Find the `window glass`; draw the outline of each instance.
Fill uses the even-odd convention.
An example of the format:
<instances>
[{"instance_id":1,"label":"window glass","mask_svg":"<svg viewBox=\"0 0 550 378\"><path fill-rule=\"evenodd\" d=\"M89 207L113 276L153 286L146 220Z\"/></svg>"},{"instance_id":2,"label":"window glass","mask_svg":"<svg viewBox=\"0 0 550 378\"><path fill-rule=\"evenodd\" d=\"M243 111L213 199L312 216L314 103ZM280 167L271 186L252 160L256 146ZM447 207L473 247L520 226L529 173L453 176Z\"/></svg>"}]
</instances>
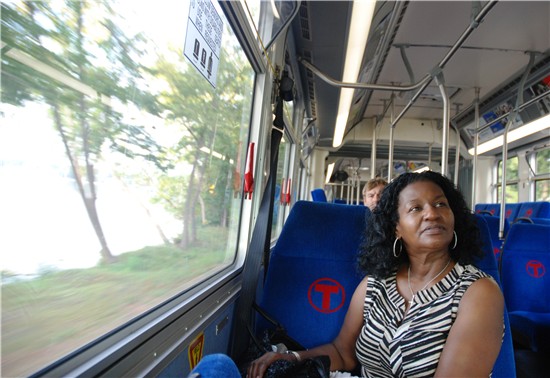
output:
<instances>
[{"instance_id":1,"label":"window glass","mask_svg":"<svg viewBox=\"0 0 550 378\"><path fill-rule=\"evenodd\" d=\"M14 1L2 4L2 102L0 106L0 245L2 264L2 376L26 376L104 334L232 264L236 251L245 159L255 74L221 12L224 27L215 88L211 85L183 55L189 1L164 1L160 7L145 1L56 1Z\"/></svg>"},{"instance_id":2,"label":"window glass","mask_svg":"<svg viewBox=\"0 0 550 378\"><path fill-rule=\"evenodd\" d=\"M547 180L537 180L535 183L535 201L550 201L550 180L546 179Z\"/></svg>"},{"instance_id":3,"label":"window glass","mask_svg":"<svg viewBox=\"0 0 550 378\"><path fill-rule=\"evenodd\" d=\"M506 186L506 203L516 203L519 201L519 197L518 184L509 184L507 185ZM500 202L501 194L501 185L497 185L497 202Z\"/></svg>"},{"instance_id":4,"label":"window glass","mask_svg":"<svg viewBox=\"0 0 550 378\"><path fill-rule=\"evenodd\" d=\"M536 154L536 166L535 171L537 175L544 174L549 174L550 172L550 149L547 149L542 151L538 151Z\"/></svg>"},{"instance_id":5,"label":"window glass","mask_svg":"<svg viewBox=\"0 0 550 378\"><path fill-rule=\"evenodd\" d=\"M287 193L288 189L288 178L286 166L288 165L287 150L290 145L286 140L286 138L282 137L279 147L277 167L276 186L274 197L274 205L272 222L271 233L271 239L277 238L280 232L280 225L279 221L280 217L284 216L284 209L281 203L282 193Z\"/></svg>"},{"instance_id":6,"label":"window glass","mask_svg":"<svg viewBox=\"0 0 550 378\"><path fill-rule=\"evenodd\" d=\"M519 200L519 188L517 183L519 176L519 172L518 168L519 160L517 156L510 158L507 161L506 174L507 172L506 181L507 182L506 189L506 203L517 203ZM502 159L498 164L498 168L497 183L496 187L497 195L496 193L497 202L500 202L501 196L502 185L500 184L502 180Z\"/></svg>"},{"instance_id":7,"label":"window glass","mask_svg":"<svg viewBox=\"0 0 550 378\"><path fill-rule=\"evenodd\" d=\"M506 181L508 182L518 180L519 176L519 172L518 168L519 160L517 156L510 158L507 160L506 175ZM497 182L502 182L502 160L500 160L498 166L498 175Z\"/></svg>"},{"instance_id":8,"label":"window glass","mask_svg":"<svg viewBox=\"0 0 550 378\"><path fill-rule=\"evenodd\" d=\"M550 201L550 149L545 150L539 151L536 154L535 165L536 163L535 171L537 176L542 176L541 178L535 177L535 201Z\"/></svg>"}]
</instances>

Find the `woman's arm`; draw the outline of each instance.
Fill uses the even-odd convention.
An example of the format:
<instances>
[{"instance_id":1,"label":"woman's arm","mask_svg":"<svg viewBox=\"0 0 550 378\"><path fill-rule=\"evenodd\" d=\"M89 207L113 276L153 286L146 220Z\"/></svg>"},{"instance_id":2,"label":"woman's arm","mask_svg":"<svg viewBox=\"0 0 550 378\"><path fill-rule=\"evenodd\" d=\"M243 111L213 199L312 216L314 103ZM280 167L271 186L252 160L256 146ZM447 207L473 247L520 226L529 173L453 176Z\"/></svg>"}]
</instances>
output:
<instances>
[{"instance_id":1,"label":"woman's arm","mask_svg":"<svg viewBox=\"0 0 550 378\"><path fill-rule=\"evenodd\" d=\"M460 302L456 321L451 328L436 371L435 377L488 377L492 370L502 344L504 303L502 292L494 280L487 278L483 278L473 283L466 291Z\"/></svg>"},{"instance_id":2,"label":"woman's arm","mask_svg":"<svg viewBox=\"0 0 550 378\"><path fill-rule=\"evenodd\" d=\"M356 289L352 298L341 329L337 337L330 343L304 351L298 351L300 359L304 359L327 354L330 358L331 363L330 367L331 371L338 370L352 370L357 364L357 360L355 354L355 344L363 324L363 310L367 285L367 278L364 278ZM247 371L247 378L253 378L262 377L269 366L278 359L285 359L291 361L295 361L295 357L291 354L286 354L269 352L252 362Z\"/></svg>"}]
</instances>

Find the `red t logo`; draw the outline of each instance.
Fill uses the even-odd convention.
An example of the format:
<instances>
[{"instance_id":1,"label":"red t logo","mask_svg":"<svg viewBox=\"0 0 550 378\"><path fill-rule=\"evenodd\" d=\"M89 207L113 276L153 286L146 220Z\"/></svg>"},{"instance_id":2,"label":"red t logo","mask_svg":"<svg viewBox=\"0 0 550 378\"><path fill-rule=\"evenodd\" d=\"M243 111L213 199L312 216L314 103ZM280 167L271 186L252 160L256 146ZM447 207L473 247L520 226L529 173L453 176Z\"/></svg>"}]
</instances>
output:
<instances>
[{"instance_id":1,"label":"red t logo","mask_svg":"<svg viewBox=\"0 0 550 378\"><path fill-rule=\"evenodd\" d=\"M529 275L535 278L541 278L545 273L546 272L545 267L540 261L534 260L530 260L526 265L526 270Z\"/></svg>"},{"instance_id":2,"label":"red t logo","mask_svg":"<svg viewBox=\"0 0 550 378\"><path fill-rule=\"evenodd\" d=\"M323 313L332 313L338 311L343 305L345 301L345 291L342 285L334 279L328 278L322 278L313 282L308 289L308 297L310 305L316 310Z\"/></svg>"}]
</instances>

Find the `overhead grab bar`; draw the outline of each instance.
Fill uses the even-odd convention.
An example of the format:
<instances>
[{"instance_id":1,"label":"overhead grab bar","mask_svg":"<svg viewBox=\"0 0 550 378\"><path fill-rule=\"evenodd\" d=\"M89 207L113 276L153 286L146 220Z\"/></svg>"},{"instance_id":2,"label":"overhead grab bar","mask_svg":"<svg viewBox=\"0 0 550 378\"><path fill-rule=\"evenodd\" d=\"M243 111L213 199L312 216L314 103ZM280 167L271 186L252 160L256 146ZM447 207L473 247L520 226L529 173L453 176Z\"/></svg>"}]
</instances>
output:
<instances>
[{"instance_id":1,"label":"overhead grab bar","mask_svg":"<svg viewBox=\"0 0 550 378\"><path fill-rule=\"evenodd\" d=\"M298 57L298 61L302 63L306 68L310 69L313 73L326 82L331 85L338 87L344 88L365 89L402 92L409 91L413 90L421 86L426 80L430 79L430 75L426 75L422 80L415 84L407 86L403 86L380 84L358 83L343 82L332 78L322 72L315 66L301 57Z\"/></svg>"},{"instance_id":2,"label":"overhead grab bar","mask_svg":"<svg viewBox=\"0 0 550 378\"><path fill-rule=\"evenodd\" d=\"M487 14L496 4L498 0L492 0L486 3L468 27L459 38L455 44L451 48L437 66L437 68L433 70L436 72L438 67L441 71L444 67L473 31L483 20ZM435 75L427 74L427 81L422 86L420 90L416 92L409 102L393 122L397 123L410 108L420 95L427 87L430 83Z\"/></svg>"},{"instance_id":3,"label":"overhead grab bar","mask_svg":"<svg viewBox=\"0 0 550 378\"><path fill-rule=\"evenodd\" d=\"M331 85L344 88L365 89L403 92L421 88L413 97L402 112L401 112L393 122L394 126L416 100L429 84L432 80L434 75L431 73L426 74L420 81L412 85L404 86L381 84L357 83L343 82L330 77L319 70L316 66L299 56L298 61L320 78ZM484 6L476 17L451 48L437 66L441 70L461 46L467 38L479 24L497 2L497 0L491 0Z\"/></svg>"},{"instance_id":4,"label":"overhead grab bar","mask_svg":"<svg viewBox=\"0 0 550 378\"><path fill-rule=\"evenodd\" d=\"M414 73L411 66L406 54L405 49L409 46L407 45L399 45L395 47L399 47L401 55L403 62L411 80L411 83L414 83L415 81Z\"/></svg>"},{"instance_id":5,"label":"overhead grab bar","mask_svg":"<svg viewBox=\"0 0 550 378\"><path fill-rule=\"evenodd\" d=\"M265 45L265 51L269 50L271 46L282 32L287 29L293 19L294 19L298 12L301 5L301 0L297 0L295 8L290 16L284 23L281 27L275 34L271 40Z\"/></svg>"}]
</instances>

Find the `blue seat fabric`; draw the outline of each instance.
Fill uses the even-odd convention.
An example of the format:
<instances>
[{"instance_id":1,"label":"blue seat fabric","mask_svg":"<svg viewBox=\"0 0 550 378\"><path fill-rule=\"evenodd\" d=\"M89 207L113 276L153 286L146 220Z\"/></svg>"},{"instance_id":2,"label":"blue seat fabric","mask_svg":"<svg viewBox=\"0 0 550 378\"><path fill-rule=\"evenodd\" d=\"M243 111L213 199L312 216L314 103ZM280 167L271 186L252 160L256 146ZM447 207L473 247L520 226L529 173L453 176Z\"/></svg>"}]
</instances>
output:
<instances>
[{"instance_id":1,"label":"blue seat fabric","mask_svg":"<svg viewBox=\"0 0 550 378\"><path fill-rule=\"evenodd\" d=\"M366 207L318 202L298 201L293 207L285 223L278 240L272 251L262 295L259 301L260 307L276 320L284 326L290 336L307 348L329 342L337 336L342 324L354 290L362 278L357 269L357 254L366 224ZM256 316L256 333L259 334L270 326L262 317Z\"/></svg>"},{"instance_id":2,"label":"blue seat fabric","mask_svg":"<svg viewBox=\"0 0 550 378\"><path fill-rule=\"evenodd\" d=\"M513 345L512 335L509 315L505 307L504 316L504 335L501 349L494 366L492 376L493 378L508 377L515 376L515 365ZM502 286L497 261L495 256L491 238L490 231L487 225L486 219L491 217L476 215L476 218L480 232L483 251L484 253L482 258L476 261L475 265L484 272L492 276L502 289Z\"/></svg>"},{"instance_id":3,"label":"blue seat fabric","mask_svg":"<svg viewBox=\"0 0 550 378\"><path fill-rule=\"evenodd\" d=\"M493 252L495 256L498 264L500 260L500 256L503 242L500 238L499 234L500 228L500 218L497 216L484 216L484 220L485 220L489 229L489 233L492 243L493 248ZM508 219L504 219L504 239L508 233L509 227L509 223Z\"/></svg>"},{"instance_id":4,"label":"blue seat fabric","mask_svg":"<svg viewBox=\"0 0 550 378\"><path fill-rule=\"evenodd\" d=\"M532 350L537 351L550 349L550 287L550 226L541 224L517 223L511 226L503 247L501 271L503 290L514 335L518 334L523 339L527 339Z\"/></svg>"},{"instance_id":5,"label":"blue seat fabric","mask_svg":"<svg viewBox=\"0 0 550 378\"><path fill-rule=\"evenodd\" d=\"M521 204L517 213L516 218L522 217L527 218L550 218L550 202L525 202Z\"/></svg>"},{"instance_id":6,"label":"blue seat fabric","mask_svg":"<svg viewBox=\"0 0 550 378\"><path fill-rule=\"evenodd\" d=\"M318 188L313 190L312 189L311 193L313 201L318 202L327 202L327 199L325 191L321 188Z\"/></svg>"}]
</instances>

